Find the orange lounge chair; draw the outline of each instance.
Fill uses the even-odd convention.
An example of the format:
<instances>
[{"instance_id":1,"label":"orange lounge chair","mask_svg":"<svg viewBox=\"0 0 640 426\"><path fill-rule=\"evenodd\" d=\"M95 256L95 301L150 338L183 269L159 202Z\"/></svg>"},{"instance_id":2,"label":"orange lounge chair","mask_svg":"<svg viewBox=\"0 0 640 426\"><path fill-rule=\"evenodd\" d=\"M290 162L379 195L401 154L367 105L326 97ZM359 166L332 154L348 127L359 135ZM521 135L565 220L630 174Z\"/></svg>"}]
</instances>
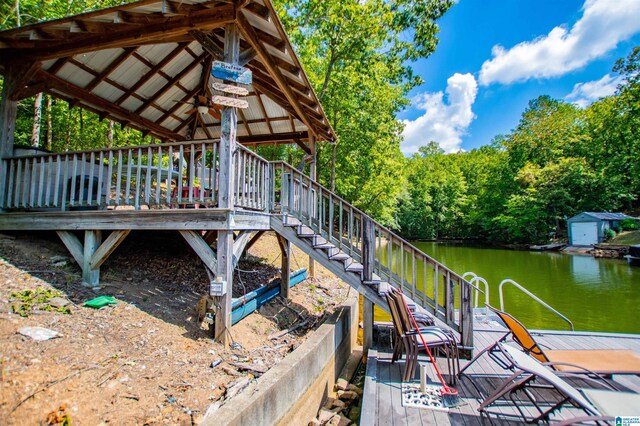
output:
<instances>
[{"instance_id":1,"label":"orange lounge chair","mask_svg":"<svg viewBox=\"0 0 640 426\"><path fill-rule=\"evenodd\" d=\"M602 383L607 389L578 389L568 383L551 370L535 359L522 352L518 348L502 343L497 343L500 351L513 368L515 372L508 378L488 397L478 406L478 411L489 414L489 407L498 401L507 398L511 399L524 421L528 423L536 423L540 421L549 421L551 415L568 403L583 410L588 415L564 420L562 424L574 424L583 421L613 421L615 416L640 416L640 394L613 390L606 382ZM548 401L534 395L529 391L536 388L556 391L557 398ZM523 408L526 399L515 399L515 394L521 394L535 407L535 411L526 412Z\"/></svg>"},{"instance_id":2,"label":"orange lounge chair","mask_svg":"<svg viewBox=\"0 0 640 426\"><path fill-rule=\"evenodd\" d=\"M487 305L487 308L494 312L502 321L509 331L496 342L478 353L458 374L461 374L482 355L487 353L502 366L506 367L501 359L495 356L499 350L499 343L505 342L509 336L527 353L542 363L549 366L555 370L567 373L583 373L609 376L615 374L640 374L640 355L631 350L608 349L543 350L540 345L536 342L526 327L511 315Z\"/></svg>"}]
</instances>

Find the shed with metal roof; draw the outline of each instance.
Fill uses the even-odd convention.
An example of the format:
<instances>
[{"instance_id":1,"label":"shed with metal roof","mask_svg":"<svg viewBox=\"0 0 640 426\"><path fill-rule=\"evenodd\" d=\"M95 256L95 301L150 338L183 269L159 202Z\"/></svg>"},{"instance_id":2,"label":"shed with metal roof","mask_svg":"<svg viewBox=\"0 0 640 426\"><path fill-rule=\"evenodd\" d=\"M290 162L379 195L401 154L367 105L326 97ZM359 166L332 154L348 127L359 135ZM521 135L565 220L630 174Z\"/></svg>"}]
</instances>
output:
<instances>
[{"instance_id":1,"label":"shed with metal roof","mask_svg":"<svg viewBox=\"0 0 640 426\"><path fill-rule=\"evenodd\" d=\"M568 236L570 245L581 246L586 246L603 243L606 230L611 229L618 229L620 221L627 219L633 219L632 217L622 213L596 212L583 212L567 220Z\"/></svg>"}]
</instances>

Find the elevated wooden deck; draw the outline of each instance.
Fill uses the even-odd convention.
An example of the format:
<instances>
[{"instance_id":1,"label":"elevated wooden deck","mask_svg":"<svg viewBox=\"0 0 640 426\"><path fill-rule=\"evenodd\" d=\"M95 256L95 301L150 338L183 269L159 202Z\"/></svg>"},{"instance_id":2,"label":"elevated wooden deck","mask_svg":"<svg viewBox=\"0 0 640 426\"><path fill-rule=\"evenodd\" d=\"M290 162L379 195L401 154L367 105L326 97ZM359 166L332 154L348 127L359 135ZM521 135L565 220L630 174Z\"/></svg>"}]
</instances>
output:
<instances>
[{"instance_id":1,"label":"elevated wooden deck","mask_svg":"<svg viewBox=\"0 0 640 426\"><path fill-rule=\"evenodd\" d=\"M482 399L480 392L487 394L494 390L499 383L508 376L507 372L486 356L482 357L466 371L462 379L455 387L466 404L452 409L448 413L434 410L403 407L401 400L401 376L404 365L404 359L392 365L389 333L389 326L376 326L375 347L369 352L362 408L361 425L468 425L491 424L520 424L517 410L511 402L493 407L491 415L481 415L477 410ZM582 332L540 331L533 334L535 339L541 344L554 349L629 349L640 353L640 335L628 335ZM507 331L496 325L482 325L474 330L475 350L479 351L499 339ZM635 375L613 376L617 388L634 392L640 392L640 377ZM553 421L584 415L584 411L573 408L564 408L552 416ZM526 412L532 412L533 407L522 401L520 407ZM592 387L578 379L572 382L578 387ZM429 365L428 377L432 380L436 377L433 368ZM421 355L421 360L428 364L426 355ZM447 371L443 361L440 370ZM461 361L461 368L469 361ZM417 372L414 380L420 380ZM545 394L539 394L539 398L545 398Z\"/></svg>"}]
</instances>

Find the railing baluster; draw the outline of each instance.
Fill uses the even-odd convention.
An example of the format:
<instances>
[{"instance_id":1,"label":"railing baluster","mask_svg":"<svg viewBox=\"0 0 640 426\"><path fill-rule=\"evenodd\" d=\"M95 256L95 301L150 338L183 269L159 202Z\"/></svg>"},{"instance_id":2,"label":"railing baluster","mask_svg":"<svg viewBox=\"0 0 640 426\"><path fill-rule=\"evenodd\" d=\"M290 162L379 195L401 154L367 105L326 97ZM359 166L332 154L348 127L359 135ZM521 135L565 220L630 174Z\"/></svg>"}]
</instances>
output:
<instances>
[{"instance_id":1,"label":"railing baluster","mask_svg":"<svg viewBox=\"0 0 640 426\"><path fill-rule=\"evenodd\" d=\"M200 183L200 203L204 203L205 199L205 195L206 183L204 177L205 172L206 150L206 146L204 142L200 146L200 166L197 170L197 178Z\"/></svg>"},{"instance_id":2,"label":"railing baluster","mask_svg":"<svg viewBox=\"0 0 640 426\"><path fill-rule=\"evenodd\" d=\"M101 151L99 157L98 181L98 185L96 197L96 205L101 207L102 197L102 190L104 182L104 151Z\"/></svg>"},{"instance_id":3,"label":"railing baluster","mask_svg":"<svg viewBox=\"0 0 640 426\"><path fill-rule=\"evenodd\" d=\"M56 179L54 189L54 202L53 204L56 208L59 204L63 204L65 203L60 203L59 198L59 189L62 183L60 181L62 170L62 157L61 155L57 155L56 160L57 165L56 168Z\"/></svg>"},{"instance_id":4,"label":"railing baluster","mask_svg":"<svg viewBox=\"0 0 640 426\"><path fill-rule=\"evenodd\" d=\"M36 200L36 191L37 167L36 158L34 157L31 162L31 170L30 183L30 187L29 206L34 207Z\"/></svg>"},{"instance_id":5,"label":"railing baluster","mask_svg":"<svg viewBox=\"0 0 640 426\"><path fill-rule=\"evenodd\" d=\"M121 193L122 172L123 170L123 150L118 150L118 164L116 176L116 185L115 204L116 206L120 205Z\"/></svg>"},{"instance_id":6,"label":"railing baluster","mask_svg":"<svg viewBox=\"0 0 640 426\"><path fill-rule=\"evenodd\" d=\"M69 159L69 155L64 155L64 162L63 181L61 182L62 186L62 197L60 201L61 207L63 211L67 208L68 204L68 191L70 190L69 186L69 174L70 170Z\"/></svg>"},{"instance_id":7,"label":"railing baluster","mask_svg":"<svg viewBox=\"0 0 640 426\"><path fill-rule=\"evenodd\" d=\"M415 253L412 249L411 251L412 255L412 299L416 300L415 299L417 288L417 277L416 262L416 258Z\"/></svg>"},{"instance_id":8,"label":"railing baluster","mask_svg":"<svg viewBox=\"0 0 640 426\"><path fill-rule=\"evenodd\" d=\"M12 207L12 203L15 200L16 196L14 182L17 182L18 176L16 176L17 170L17 160L11 158L9 166L9 185L6 204L7 207Z\"/></svg>"},{"instance_id":9,"label":"railing baluster","mask_svg":"<svg viewBox=\"0 0 640 426\"><path fill-rule=\"evenodd\" d=\"M133 154L132 149L127 149L127 163L125 191L125 204L128 205L130 204L131 192L131 186L133 159Z\"/></svg>"},{"instance_id":10,"label":"railing baluster","mask_svg":"<svg viewBox=\"0 0 640 426\"><path fill-rule=\"evenodd\" d=\"M74 206L76 201L75 199L75 195L77 191L77 166L78 168L77 159L77 154L72 154L73 164L71 180L71 188L69 196L69 205L70 207Z\"/></svg>"},{"instance_id":11,"label":"railing baluster","mask_svg":"<svg viewBox=\"0 0 640 426\"><path fill-rule=\"evenodd\" d=\"M108 157L108 169L106 179L108 184L107 191L105 197L105 203L107 206L111 205L112 195L111 193L112 187L115 188L113 184L113 173L114 153L110 149ZM117 151L120 152L122 151Z\"/></svg>"},{"instance_id":12,"label":"railing baluster","mask_svg":"<svg viewBox=\"0 0 640 426\"><path fill-rule=\"evenodd\" d=\"M95 152L91 152L90 156L89 169L89 189L87 192L87 205L91 205L93 200L94 182L95 166L96 168L95 161Z\"/></svg>"},{"instance_id":13,"label":"railing baluster","mask_svg":"<svg viewBox=\"0 0 640 426\"><path fill-rule=\"evenodd\" d=\"M85 193L86 177L86 163L87 165L86 157L86 153L82 153L82 155L80 158L80 174L76 178L80 182L76 181L76 185L78 185L74 191L74 194L78 194L78 198L76 201L78 206L82 206L84 202L85 196L84 198ZM77 155L74 156L77 157Z\"/></svg>"},{"instance_id":14,"label":"railing baluster","mask_svg":"<svg viewBox=\"0 0 640 426\"><path fill-rule=\"evenodd\" d=\"M140 207L140 195L142 172L142 150L140 147L137 151L137 159L135 160L136 166L136 170L135 174L136 178L135 187L135 193L133 203L134 203L134 207L137 211ZM131 165L129 168L131 169Z\"/></svg>"},{"instance_id":15,"label":"railing baluster","mask_svg":"<svg viewBox=\"0 0 640 426\"><path fill-rule=\"evenodd\" d=\"M152 147L147 147L147 162L145 178L144 200L147 205L150 203L151 189L151 181L152 179L151 172L153 157Z\"/></svg>"},{"instance_id":16,"label":"railing baluster","mask_svg":"<svg viewBox=\"0 0 640 426\"><path fill-rule=\"evenodd\" d=\"M176 198L177 203L183 202L183 180L184 158L184 146L180 144L179 148L178 171L179 175L178 176L178 188Z\"/></svg>"},{"instance_id":17,"label":"railing baluster","mask_svg":"<svg viewBox=\"0 0 640 426\"><path fill-rule=\"evenodd\" d=\"M173 146L169 146L168 157L168 167L167 180L166 187L167 185L166 199L167 205L171 207L171 203L172 193L173 189L171 187L172 183L173 169ZM177 185L180 179L180 175L178 175L176 182Z\"/></svg>"},{"instance_id":18,"label":"railing baluster","mask_svg":"<svg viewBox=\"0 0 640 426\"><path fill-rule=\"evenodd\" d=\"M161 189L163 165L162 147L158 145L157 150L156 162L157 172L155 183L156 183L155 192L155 201L156 205L160 205ZM170 176L170 172L171 171L167 170L167 176Z\"/></svg>"},{"instance_id":19,"label":"railing baluster","mask_svg":"<svg viewBox=\"0 0 640 426\"><path fill-rule=\"evenodd\" d=\"M46 187L45 200L44 206L48 206L47 207L51 206L51 190L52 184L55 184L55 182L52 182L51 179L47 179ZM47 160L48 164L47 166L47 170L49 170L48 177L53 175L53 169L54 171L53 164L53 156L49 156Z\"/></svg>"},{"instance_id":20,"label":"railing baluster","mask_svg":"<svg viewBox=\"0 0 640 426\"><path fill-rule=\"evenodd\" d=\"M189 169L188 173L189 175L188 180L189 202L192 203L194 202L195 172L195 144L191 144L190 146Z\"/></svg>"}]
</instances>

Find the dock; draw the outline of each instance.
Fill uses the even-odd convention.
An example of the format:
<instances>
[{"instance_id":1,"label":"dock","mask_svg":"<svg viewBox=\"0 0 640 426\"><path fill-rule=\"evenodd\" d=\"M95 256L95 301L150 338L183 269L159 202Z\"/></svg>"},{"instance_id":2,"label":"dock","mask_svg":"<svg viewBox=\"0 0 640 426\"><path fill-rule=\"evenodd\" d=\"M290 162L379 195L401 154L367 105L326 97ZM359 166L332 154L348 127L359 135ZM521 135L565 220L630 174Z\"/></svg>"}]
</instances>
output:
<instances>
[{"instance_id":1,"label":"dock","mask_svg":"<svg viewBox=\"0 0 640 426\"><path fill-rule=\"evenodd\" d=\"M428 409L404 407L401 401L401 377L404 366L404 358L395 363L391 363L392 350L390 346L390 337L391 325L376 325L376 330L373 349L368 353L361 422L362 425L408 425L450 425L523 424L516 408L511 402L493 406L490 415L482 415L477 409L483 398L481 392L485 395L489 394L510 374L485 355L471 366L455 386L464 404L445 412ZM531 332L538 343L553 349L629 349L640 353L640 335L619 334L588 332L576 332L543 330ZM474 330L474 354L492 344L506 333L506 329L495 323L486 323ZM613 375L612 379L619 390L640 392L640 377L636 375ZM581 410L566 405L554 414L551 421L558 421L586 414ZM428 364L430 383L436 378L435 371L428 362L427 356L423 352L419 361ZM523 411L532 413L536 409L524 401L518 401ZM577 387L594 387L579 379L569 381ZM438 364L443 372L447 371L443 359L438 359ZM461 369L469 361L461 359ZM418 370L413 380L419 381Z\"/></svg>"}]
</instances>

